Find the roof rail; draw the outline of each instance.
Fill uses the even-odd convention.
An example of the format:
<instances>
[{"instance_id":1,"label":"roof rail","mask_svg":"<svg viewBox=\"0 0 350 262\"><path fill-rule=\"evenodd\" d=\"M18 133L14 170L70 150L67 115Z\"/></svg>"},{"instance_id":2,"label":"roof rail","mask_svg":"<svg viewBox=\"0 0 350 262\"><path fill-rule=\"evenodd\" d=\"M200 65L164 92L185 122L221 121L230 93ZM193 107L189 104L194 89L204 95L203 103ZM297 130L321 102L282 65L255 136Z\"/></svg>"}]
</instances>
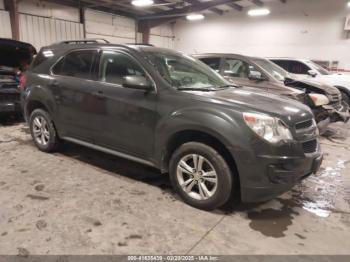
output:
<instances>
[{"instance_id":1,"label":"roof rail","mask_svg":"<svg viewBox=\"0 0 350 262\"><path fill-rule=\"evenodd\" d=\"M103 42L107 44L111 43L105 39L79 39L81 40L77 39L79 40L70 40L62 41L56 44L84 44L99 43Z\"/></svg>"},{"instance_id":2,"label":"roof rail","mask_svg":"<svg viewBox=\"0 0 350 262\"><path fill-rule=\"evenodd\" d=\"M142 46L148 46L153 47L155 46L151 44L141 43L128 43L126 45Z\"/></svg>"}]
</instances>

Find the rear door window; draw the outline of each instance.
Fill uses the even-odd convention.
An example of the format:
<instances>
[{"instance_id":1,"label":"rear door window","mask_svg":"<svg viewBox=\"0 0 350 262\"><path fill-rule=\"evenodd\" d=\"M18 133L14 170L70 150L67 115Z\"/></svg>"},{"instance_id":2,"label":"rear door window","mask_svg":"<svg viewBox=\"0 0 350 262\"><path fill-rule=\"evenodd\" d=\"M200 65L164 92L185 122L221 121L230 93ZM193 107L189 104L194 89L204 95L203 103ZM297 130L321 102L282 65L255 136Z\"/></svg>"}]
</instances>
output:
<instances>
[{"instance_id":1,"label":"rear door window","mask_svg":"<svg viewBox=\"0 0 350 262\"><path fill-rule=\"evenodd\" d=\"M53 67L52 72L56 75L68 76L73 77L85 79L92 79L92 73L94 62L98 54L97 50L80 50L71 52L64 57Z\"/></svg>"}]
</instances>

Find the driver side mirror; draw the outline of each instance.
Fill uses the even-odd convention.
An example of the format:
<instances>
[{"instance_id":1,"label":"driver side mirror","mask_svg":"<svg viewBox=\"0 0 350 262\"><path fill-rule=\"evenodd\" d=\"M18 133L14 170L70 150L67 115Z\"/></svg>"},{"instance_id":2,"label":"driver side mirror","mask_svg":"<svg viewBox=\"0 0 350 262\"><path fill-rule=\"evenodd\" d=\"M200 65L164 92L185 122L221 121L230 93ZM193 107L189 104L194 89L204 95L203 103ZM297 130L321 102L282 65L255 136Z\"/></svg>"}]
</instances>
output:
<instances>
[{"instance_id":1,"label":"driver side mirror","mask_svg":"<svg viewBox=\"0 0 350 262\"><path fill-rule=\"evenodd\" d=\"M266 79L262 74L261 72L257 71L250 71L248 78L251 80L260 81L265 81Z\"/></svg>"},{"instance_id":2,"label":"driver side mirror","mask_svg":"<svg viewBox=\"0 0 350 262\"><path fill-rule=\"evenodd\" d=\"M310 76L315 77L317 76L317 72L314 70L309 70L308 73Z\"/></svg>"},{"instance_id":3,"label":"driver side mirror","mask_svg":"<svg viewBox=\"0 0 350 262\"><path fill-rule=\"evenodd\" d=\"M146 77L142 76L133 75L131 76L125 76L124 79L123 83L123 87L134 89L143 90L148 91L152 89L153 87L152 83Z\"/></svg>"}]
</instances>

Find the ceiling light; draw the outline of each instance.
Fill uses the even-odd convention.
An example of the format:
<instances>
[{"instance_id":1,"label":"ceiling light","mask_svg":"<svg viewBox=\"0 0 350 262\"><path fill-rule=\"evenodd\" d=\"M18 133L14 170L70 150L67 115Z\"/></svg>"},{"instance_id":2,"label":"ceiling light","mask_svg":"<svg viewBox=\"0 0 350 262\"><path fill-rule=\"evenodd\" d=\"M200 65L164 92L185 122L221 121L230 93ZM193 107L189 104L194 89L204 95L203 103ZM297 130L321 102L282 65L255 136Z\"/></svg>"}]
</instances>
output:
<instances>
[{"instance_id":1,"label":"ceiling light","mask_svg":"<svg viewBox=\"0 0 350 262\"><path fill-rule=\"evenodd\" d=\"M152 0L133 0L132 3L132 5L139 7L143 7L150 6L154 4L154 1Z\"/></svg>"},{"instance_id":2,"label":"ceiling light","mask_svg":"<svg viewBox=\"0 0 350 262\"><path fill-rule=\"evenodd\" d=\"M204 19L205 18L203 14L190 14L186 16L186 19L191 21L195 21Z\"/></svg>"},{"instance_id":3,"label":"ceiling light","mask_svg":"<svg viewBox=\"0 0 350 262\"><path fill-rule=\"evenodd\" d=\"M248 11L248 15L253 16L264 16L270 14L270 10L265 8L261 9L253 9Z\"/></svg>"},{"instance_id":4,"label":"ceiling light","mask_svg":"<svg viewBox=\"0 0 350 262\"><path fill-rule=\"evenodd\" d=\"M349 3L348 1L347 6L350 7L350 2Z\"/></svg>"}]
</instances>

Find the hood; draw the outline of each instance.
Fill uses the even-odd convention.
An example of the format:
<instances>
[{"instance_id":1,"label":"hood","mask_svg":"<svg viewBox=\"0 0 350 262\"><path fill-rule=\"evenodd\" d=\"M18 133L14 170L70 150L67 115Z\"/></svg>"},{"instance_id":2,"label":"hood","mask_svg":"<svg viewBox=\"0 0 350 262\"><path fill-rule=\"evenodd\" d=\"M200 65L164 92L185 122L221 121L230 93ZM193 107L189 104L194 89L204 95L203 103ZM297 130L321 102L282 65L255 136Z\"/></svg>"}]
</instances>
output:
<instances>
[{"instance_id":1,"label":"hood","mask_svg":"<svg viewBox=\"0 0 350 262\"><path fill-rule=\"evenodd\" d=\"M246 87L241 88L231 88L222 90L206 92L196 91L187 91L201 97L210 98L209 102L212 103L220 104L232 107L234 110L244 112L244 111L262 113L280 118L287 124L294 126L298 122L308 120L313 117L311 110L306 106L297 101L269 93L258 91L254 88Z\"/></svg>"},{"instance_id":2,"label":"hood","mask_svg":"<svg viewBox=\"0 0 350 262\"><path fill-rule=\"evenodd\" d=\"M285 85L290 87L299 89L300 90L305 90L307 94L308 93L315 92L313 93L318 93L328 95L339 95L340 93L338 89L333 86L318 80L315 78L310 79L308 78L295 78L293 75L293 78L287 78L285 81Z\"/></svg>"},{"instance_id":3,"label":"hood","mask_svg":"<svg viewBox=\"0 0 350 262\"><path fill-rule=\"evenodd\" d=\"M350 75L338 74L332 74L330 75L320 75L315 79L318 79L330 85L344 87L350 90Z\"/></svg>"},{"instance_id":4,"label":"hood","mask_svg":"<svg viewBox=\"0 0 350 262\"><path fill-rule=\"evenodd\" d=\"M19 67L24 63L30 64L32 60L34 55L36 54L36 50L31 44L10 39L8 39L0 38L0 66L13 67Z\"/></svg>"}]
</instances>

